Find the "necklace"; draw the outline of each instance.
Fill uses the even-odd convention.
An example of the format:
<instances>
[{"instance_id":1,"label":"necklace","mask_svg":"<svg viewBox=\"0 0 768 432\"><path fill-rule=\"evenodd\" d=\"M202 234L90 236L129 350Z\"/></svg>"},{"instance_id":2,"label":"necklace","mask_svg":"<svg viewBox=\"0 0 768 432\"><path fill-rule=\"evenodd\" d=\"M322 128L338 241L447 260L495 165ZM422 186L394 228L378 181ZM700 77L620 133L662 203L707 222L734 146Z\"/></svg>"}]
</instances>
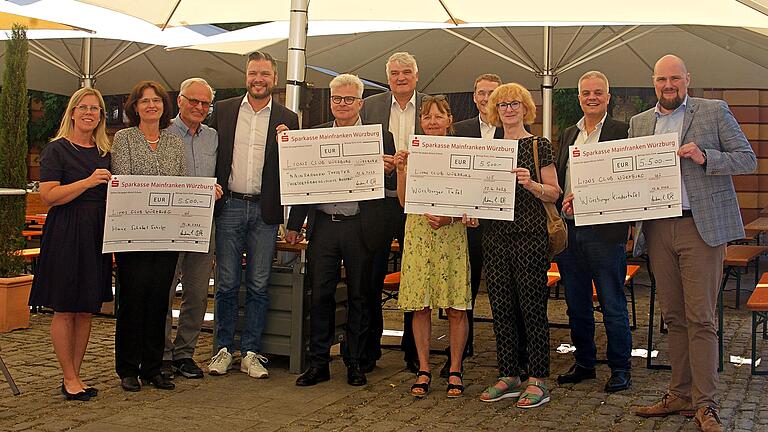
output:
<instances>
[{"instance_id":1,"label":"necklace","mask_svg":"<svg viewBox=\"0 0 768 432\"><path fill-rule=\"evenodd\" d=\"M145 140L150 144L157 144L160 140L159 136L158 138L154 140L149 140L145 135Z\"/></svg>"}]
</instances>

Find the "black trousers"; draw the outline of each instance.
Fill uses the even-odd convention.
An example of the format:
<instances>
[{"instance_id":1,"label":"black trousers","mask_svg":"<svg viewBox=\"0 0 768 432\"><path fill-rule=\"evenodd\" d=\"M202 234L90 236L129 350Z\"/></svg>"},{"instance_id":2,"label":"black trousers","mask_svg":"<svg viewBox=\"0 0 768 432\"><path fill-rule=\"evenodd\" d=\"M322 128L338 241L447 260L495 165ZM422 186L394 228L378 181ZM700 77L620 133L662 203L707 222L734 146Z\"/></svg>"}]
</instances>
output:
<instances>
[{"instance_id":1,"label":"black trousers","mask_svg":"<svg viewBox=\"0 0 768 432\"><path fill-rule=\"evenodd\" d=\"M115 350L116 372L121 378L130 377L152 378L160 373L165 341L165 322L168 309L169 296L179 252L125 252L115 254L118 271L119 291L117 298L115 341Z\"/></svg>"},{"instance_id":2,"label":"black trousers","mask_svg":"<svg viewBox=\"0 0 768 432\"><path fill-rule=\"evenodd\" d=\"M364 365L374 364L381 356L381 339L383 332L383 320L381 299L382 295L384 278L388 272L388 265L391 252L391 244L373 252L372 261L370 298L368 302L369 306L370 327L365 354ZM405 216L397 198L387 198L387 215L382 216L397 218L392 238L396 238L401 248L404 243ZM406 360L417 361L417 354L412 329L413 312L404 312L404 331L401 341L401 346Z\"/></svg>"},{"instance_id":3,"label":"black trousers","mask_svg":"<svg viewBox=\"0 0 768 432\"><path fill-rule=\"evenodd\" d=\"M317 211L312 236L308 248L309 269L312 289L310 316L310 340L309 357L310 365L314 367L325 367L331 360L330 351L334 338L336 323L336 289L340 279L340 267L342 260L346 271L347 299L347 312L346 333L342 347L344 362L348 365L361 362L365 352L369 321L368 301L370 288L371 255L364 244L360 218L335 222L325 213Z\"/></svg>"}]
</instances>

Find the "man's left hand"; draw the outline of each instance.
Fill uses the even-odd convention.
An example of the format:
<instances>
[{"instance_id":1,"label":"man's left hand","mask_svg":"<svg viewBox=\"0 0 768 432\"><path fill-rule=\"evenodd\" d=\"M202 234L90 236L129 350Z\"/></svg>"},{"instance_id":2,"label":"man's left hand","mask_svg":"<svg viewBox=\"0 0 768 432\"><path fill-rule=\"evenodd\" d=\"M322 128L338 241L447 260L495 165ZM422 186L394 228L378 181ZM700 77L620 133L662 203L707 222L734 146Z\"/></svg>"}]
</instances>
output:
<instances>
[{"instance_id":1,"label":"man's left hand","mask_svg":"<svg viewBox=\"0 0 768 432\"><path fill-rule=\"evenodd\" d=\"M215 183L215 199L218 200L223 196L223 190L221 186L217 183L216 185Z\"/></svg>"},{"instance_id":2,"label":"man's left hand","mask_svg":"<svg viewBox=\"0 0 768 432\"><path fill-rule=\"evenodd\" d=\"M690 142L683 145L678 149L677 154L682 158L686 158L690 159L697 164L702 165L706 160L703 152L694 142Z\"/></svg>"}]
</instances>

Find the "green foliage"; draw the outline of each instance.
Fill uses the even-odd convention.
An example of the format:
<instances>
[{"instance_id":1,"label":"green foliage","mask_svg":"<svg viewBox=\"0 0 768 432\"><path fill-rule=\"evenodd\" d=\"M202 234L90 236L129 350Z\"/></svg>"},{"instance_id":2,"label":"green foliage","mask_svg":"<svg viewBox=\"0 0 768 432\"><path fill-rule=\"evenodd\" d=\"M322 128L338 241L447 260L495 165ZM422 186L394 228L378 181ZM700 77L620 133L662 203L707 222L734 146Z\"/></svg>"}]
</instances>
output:
<instances>
[{"instance_id":1,"label":"green foliage","mask_svg":"<svg viewBox=\"0 0 768 432\"><path fill-rule=\"evenodd\" d=\"M66 96L34 90L29 90L28 95L30 100L41 100L43 113L42 117L36 120L30 118L27 125L27 134L29 146L37 145L41 149L57 132L60 124L60 120L66 108L68 101Z\"/></svg>"},{"instance_id":2,"label":"green foliage","mask_svg":"<svg viewBox=\"0 0 768 432\"><path fill-rule=\"evenodd\" d=\"M553 118L553 123L559 133L569 126L576 124L583 114L578 101L578 90L575 88L566 88L562 89L555 89L553 92L553 105L554 109Z\"/></svg>"},{"instance_id":3,"label":"green foliage","mask_svg":"<svg viewBox=\"0 0 768 432\"><path fill-rule=\"evenodd\" d=\"M26 185L27 126L28 112L28 104L26 84L26 69L28 57L28 44L24 27L14 25L11 38L6 41L5 62L2 91L0 95L0 188L24 189ZM23 273L23 259L15 255L15 251L23 247L24 241L21 233L24 223L26 205L24 196L5 196L0 199L0 277L11 277Z\"/></svg>"}]
</instances>

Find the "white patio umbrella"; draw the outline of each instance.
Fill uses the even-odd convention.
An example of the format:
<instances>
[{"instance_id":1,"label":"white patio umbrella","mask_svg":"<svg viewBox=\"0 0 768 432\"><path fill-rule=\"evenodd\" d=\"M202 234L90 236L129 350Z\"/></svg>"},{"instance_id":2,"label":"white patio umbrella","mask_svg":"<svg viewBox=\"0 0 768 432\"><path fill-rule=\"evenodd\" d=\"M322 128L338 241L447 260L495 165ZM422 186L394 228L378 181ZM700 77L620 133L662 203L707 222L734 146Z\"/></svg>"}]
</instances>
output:
<instances>
[{"instance_id":1,"label":"white patio umbrella","mask_svg":"<svg viewBox=\"0 0 768 432\"><path fill-rule=\"evenodd\" d=\"M22 25L29 30L33 29L38 30L76 30L89 31L87 29L73 25L67 24L67 17L54 17L46 13L40 16L38 11L22 9L22 6L12 2L4 1L0 3L0 30L10 30L14 24Z\"/></svg>"},{"instance_id":2,"label":"white patio umbrella","mask_svg":"<svg viewBox=\"0 0 768 432\"><path fill-rule=\"evenodd\" d=\"M669 9L669 3L661 0L650 0L643 2L607 0L593 0L587 8L581 3L568 0L550 0L545 7L535 2L515 3L499 0L487 0L481 4L464 0L399 0L352 2L344 0L316 0L310 4L308 0L283 0L273 1L263 7L255 7L254 2L241 2L234 0L220 0L215 11L210 11L201 0L80 0L136 15L158 25L201 22L230 22L280 20L290 19L288 38L288 95L290 108L297 109L298 89L304 79L305 62L302 54L305 50L307 19L318 20L344 19L349 20L383 20L400 21L416 18L421 21L480 24L487 23L512 22L519 25L544 24L539 45L542 53L540 64L533 65L520 62L519 66L540 76L543 93L543 113L544 135L551 136L552 89L555 79L552 27L557 26L626 24L631 25L678 25L768 28L768 17L761 10L762 0L680 0L675 3L675 9L686 13L659 13ZM580 61L589 61L606 49L612 49L608 40L606 46L600 47L567 65L572 68ZM520 55L531 58L527 52Z\"/></svg>"}]
</instances>

